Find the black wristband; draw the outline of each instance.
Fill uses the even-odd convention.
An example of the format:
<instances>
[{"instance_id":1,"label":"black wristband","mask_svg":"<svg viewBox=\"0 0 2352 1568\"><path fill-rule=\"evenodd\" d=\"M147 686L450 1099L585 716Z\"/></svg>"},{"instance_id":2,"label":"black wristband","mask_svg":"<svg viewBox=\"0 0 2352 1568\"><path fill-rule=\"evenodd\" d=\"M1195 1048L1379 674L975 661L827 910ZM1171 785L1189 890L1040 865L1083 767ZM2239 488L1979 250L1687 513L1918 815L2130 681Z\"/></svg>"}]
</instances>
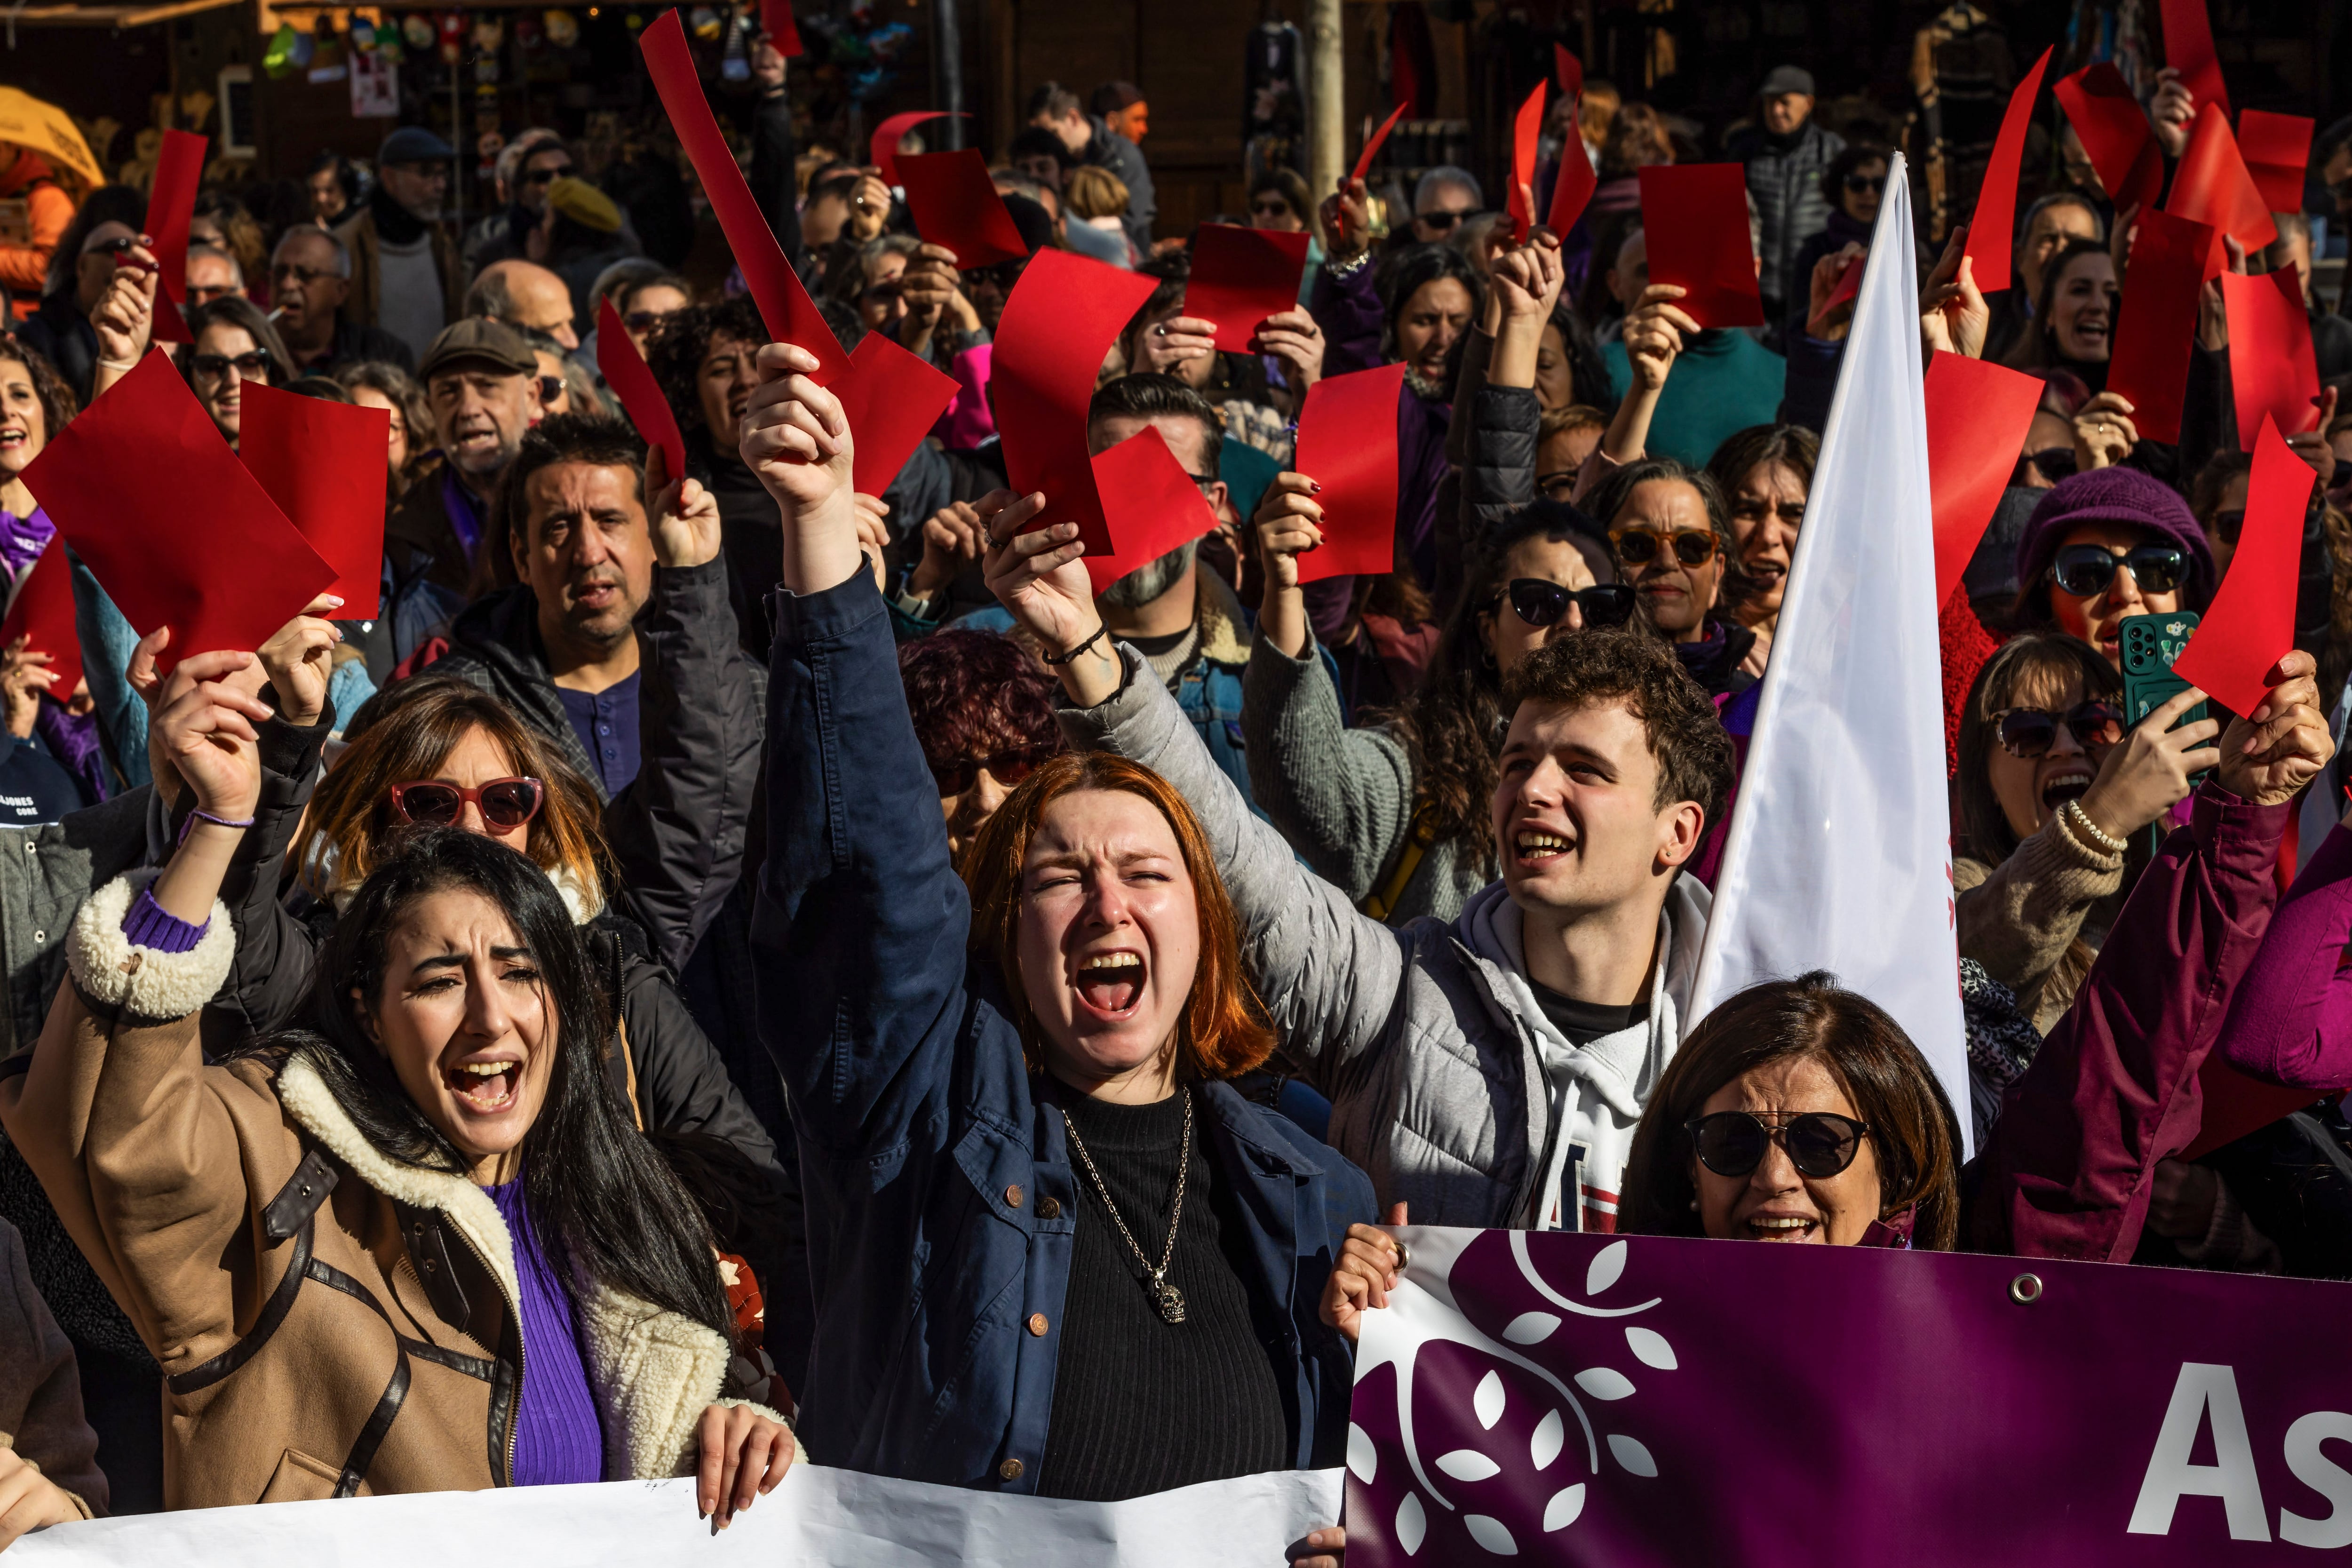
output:
<instances>
[{"instance_id":1,"label":"black wristband","mask_svg":"<svg viewBox=\"0 0 2352 1568\"><path fill-rule=\"evenodd\" d=\"M1108 635L1108 626L1098 623L1097 630L1079 644L1059 657L1049 655L1041 656L1043 662L1050 667L1066 666L1096 643L1100 641Z\"/></svg>"}]
</instances>

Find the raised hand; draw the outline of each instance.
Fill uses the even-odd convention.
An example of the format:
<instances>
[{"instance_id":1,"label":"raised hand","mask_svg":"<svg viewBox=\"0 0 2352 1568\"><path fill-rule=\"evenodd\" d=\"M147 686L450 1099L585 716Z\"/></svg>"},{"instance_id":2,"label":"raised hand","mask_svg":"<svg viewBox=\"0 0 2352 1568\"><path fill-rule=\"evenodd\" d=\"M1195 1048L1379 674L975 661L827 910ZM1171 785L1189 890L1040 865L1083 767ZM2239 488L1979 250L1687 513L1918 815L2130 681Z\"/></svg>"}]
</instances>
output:
<instances>
[{"instance_id":1,"label":"raised hand","mask_svg":"<svg viewBox=\"0 0 2352 1568\"><path fill-rule=\"evenodd\" d=\"M1343 261L1362 254L1370 244L1372 225L1370 197L1367 183L1359 179L1343 179L1333 195L1325 198L1318 207L1318 218L1325 234L1327 249L1332 259Z\"/></svg>"},{"instance_id":2,"label":"raised hand","mask_svg":"<svg viewBox=\"0 0 2352 1568\"><path fill-rule=\"evenodd\" d=\"M256 726L274 714L237 677L258 668L255 654L239 651L216 651L194 655L183 660L163 682L151 731L163 752L195 795L197 807L214 816L239 821L251 817L259 795L260 771Z\"/></svg>"},{"instance_id":3,"label":"raised hand","mask_svg":"<svg viewBox=\"0 0 2352 1568\"><path fill-rule=\"evenodd\" d=\"M2338 461L2326 434L2334 423L2339 398L2340 388L2331 385L2323 388L2319 397L2317 424L2312 431L2284 437L2291 449L2313 468L2318 476L2318 488L2325 492L2333 483Z\"/></svg>"},{"instance_id":4,"label":"raised hand","mask_svg":"<svg viewBox=\"0 0 2352 1568\"><path fill-rule=\"evenodd\" d=\"M860 492L854 495L859 546L866 558L878 591L886 590L886 563L892 540L887 524L889 504L880 498Z\"/></svg>"},{"instance_id":5,"label":"raised hand","mask_svg":"<svg viewBox=\"0 0 2352 1568\"><path fill-rule=\"evenodd\" d=\"M2308 652L2291 649L2269 673L2271 690L2251 714L2232 721L2222 737L2216 776L2222 788L2259 805L2279 805L2290 800L2326 767L2336 751L2318 699L2315 661Z\"/></svg>"},{"instance_id":6,"label":"raised hand","mask_svg":"<svg viewBox=\"0 0 2352 1568\"><path fill-rule=\"evenodd\" d=\"M1309 641L1309 625L1299 584L1297 556L1318 547L1322 542L1322 510L1314 498L1322 488L1307 475L1286 471L1277 475L1265 490L1253 520L1265 569L1258 633L1292 658L1304 657Z\"/></svg>"},{"instance_id":7,"label":"raised hand","mask_svg":"<svg viewBox=\"0 0 2352 1568\"><path fill-rule=\"evenodd\" d=\"M1217 352L1213 337L1218 324L1203 319L1181 315L1146 328L1137 338L1139 364L1129 366L1131 371L1172 374L1176 366L1186 362L1212 357Z\"/></svg>"},{"instance_id":8,"label":"raised hand","mask_svg":"<svg viewBox=\"0 0 2352 1568\"><path fill-rule=\"evenodd\" d=\"M877 237L884 231L892 205L890 187L878 177L878 172L868 170L862 176L852 195L849 214L844 229L847 237L862 243Z\"/></svg>"},{"instance_id":9,"label":"raised hand","mask_svg":"<svg viewBox=\"0 0 2352 1568\"><path fill-rule=\"evenodd\" d=\"M1930 350L1958 353L1969 358L1981 358L1990 323L1990 307L1973 277L1973 258L1965 254L1968 228L1962 225L1954 230L1940 259L1923 286L1920 298L1923 341Z\"/></svg>"},{"instance_id":10,"label":"raised hand","mask_svg":"<svg viewBox=\"0 0 2352 1568\"><path fill-rule=\"evenodd\" d=\"M909 575L908 588L912 595L926 598L946 587L967 564L981 559L986 549L986 528L977 510L970 503L955 500L926 521L923 529L923 554Z\"/></svg>"},{"instance_id":11,"label":"raised hand","mask_svg":"<svg viewBox=\"0 0 2352 1568\"><path fill-rule=\"evenodd\" d=\"M334 595L321 595L265 642L257 651L258 664L278 698L280 713L289 723L304 729L316 724L324 714L335 647L343 640L341 631L325 618L345 602Z\"/></svg>"},{"instance_id":12,"label":"raised hand","mask_svg":"<svg viewBox=\"0 0 2352 1568\"><path fill-rule=\"evenodd\" d=\"M2208 719L2173 728L2184 713L2205 699L2205 693L2192 687L2178 693L2154 710L2109 752L2076 806L2094 826L2112 838L2124 838L2156 821L2190 793L2192 776L2218 764L2221 752L2211 742L2222 732L2220 721Z\"/></svg>"},{"instance_id":13,"label":"raised hand","mask_svg":"<svg viewBox=\"0 0 2352 1568\"><path fill-rule=\"evenodd\" d=\"M1320 379L1326 342L1311 314L1301 306L1269 316L1259 327L1255 342L1260 352L1276 356L1286 367L1286 377L1298 398L1302 400L1307 390ZM1294 416L1298 405L1293 404Z\"/></svg>"},{"instance_id":14,"label":"raised hand","mask_svg":"<svg viewBox=\"0 0 2352 1568\"><path fill-rule=\"evenodd\" d=\"M836 586L861 568L853 488L853 437L838 399L808 378L817 366L816 356L795 345L772 342L760 348L755 363L761 381L750 396L739 429L740 456L778 502L783 536L784 583L795 594L810 594Z\"/></svg>"},{"instance_id":15,"label":"raised hand","mask_svg":"<svg viewBox=\"0 0 2352 1568\"><path fill-rule=\"evenodd\" d=\"M28 649L29 634L19 636L0 651L0 700L5 700L5 725L8 732L21 739L32 735L37 718L39 696L51 690L58 673L47 668L52 662L52 656Z\"/></svg>"},{"instance_id":16,"label":"raised hand","mask_svg":"<svg viewBox=\"0 0 2352 1568\"><path fill-rule=\"evenodd\" d=\"M2078 470L2086 471L2117 464L2128 457L2139 439L2131 416L2136 408L2129 399L2114 392L2103 392L2084 402L2073 419L2074 440Z\"/></svg>"},{"instance_id":17,"label":"raised hand","mask_svg":"<svg viewBox=\"0 0 2352 1568\"><path fill-rule=\"evenodd\" d=\"M1808 280L1808 310L1805 331L1809 335L1825 342L1842 341L1847 334L1852 312L1851 300L1832 307L1829 303L1849 263L1863 255L1862 246L1851 242L1839 251L1817 259Z\"/></svg>"},{"instance_id":18,"label":"raised hand","mask_svg":"<svg viewBox=\"0 0 2352 1568\"><path fill-rule=\"evenodd\" d=\"M1687 290L1677 285L1654 284L1646 287L1624 321L1622 338L1627 353L1633 392L1655 394L1663 389L1676 357L1701 330L1696 321L1673 301L1683 298Z\"/></svg>"},{"instance_id":19,"label":"raised hand","mask_svg":"<svg viewBox=\"0 0 2352 1568\"><path fill-rule=\"evenodd\" d=\"M2147 110L2151 128L2168 159L2179 160L2190 139L2197 110L2194 96L2177 69L2168 67L2158 72L2158 85Z\"/></svg>"},{"instance_id":20,"label":"raised hand","mask_svg":"<svg viewBox=\"0 0 2352 1568\"><path fill-rule=\"evenodd\" d=\"M719 555L722 540L721 521L715 498L698 479L667 475L666 456L658 446L648 450L645 485L649 497L652 540L657 563L669 568L688 568L709 563Z\"/></svg>"}]
</instances>

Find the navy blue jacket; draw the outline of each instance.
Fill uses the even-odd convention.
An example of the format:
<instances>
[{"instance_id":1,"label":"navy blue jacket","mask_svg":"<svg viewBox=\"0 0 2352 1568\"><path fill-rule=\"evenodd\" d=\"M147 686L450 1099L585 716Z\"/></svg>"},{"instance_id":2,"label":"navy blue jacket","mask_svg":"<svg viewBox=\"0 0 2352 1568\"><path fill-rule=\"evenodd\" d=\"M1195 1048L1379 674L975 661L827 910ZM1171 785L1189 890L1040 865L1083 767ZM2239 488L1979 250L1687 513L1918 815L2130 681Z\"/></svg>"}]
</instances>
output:
<instances>
[{"instance_id":1,"label":"navy blue jacket","mask_svg":"<svg viewBox=\"0 0 2352 1568\"><path fill-rule=\"evenodd\" d=\"M786 1082L800 1144L817 1324L798 1432L818 1463L914 1479L1031 1494L1045 1448L1062 1317L1080 1201L1059 1115L1040 1102L994 962L967 954L970 901L953 869L938 801L905 705L888 615L868 574L820 594L772 595L768 858L761 871L752 935L761 1034ZM1348 1346L1317 1314L1321 1293L1349 1224L1377 1218L1369 1178L1279 1115L1216 1083L1200 1096L1209 1157L1235 1194L1257 1274L1244 1282L1285 1327L1274 1354L1297 1467L1336 1466L1344 1454L1352 1373Z\"/></svg>"}]
</instances>

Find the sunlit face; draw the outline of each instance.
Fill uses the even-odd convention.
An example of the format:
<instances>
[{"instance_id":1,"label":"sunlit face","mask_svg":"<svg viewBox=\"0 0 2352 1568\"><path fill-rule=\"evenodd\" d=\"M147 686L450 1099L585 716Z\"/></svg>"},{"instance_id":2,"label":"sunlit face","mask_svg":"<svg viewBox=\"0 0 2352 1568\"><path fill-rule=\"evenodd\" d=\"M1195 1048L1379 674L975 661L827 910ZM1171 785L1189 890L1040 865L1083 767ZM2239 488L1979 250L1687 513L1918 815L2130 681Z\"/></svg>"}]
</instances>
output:
<instances>
[{"instance_id":1,"label":"sunlit face","mask_svg":"<svg viewBox=\"0 0 2352 1568\"><path fill-rule=\"evenodd\" d=\"M1547 413L1575 403L1572 365L1565 338L1558 324L1547 323L1540 335L1534 386L1539 406Z\"/></svg>"},{"instance_id":2,"label":"sunlit face","mask_svg":"<svg viewBox=\"0 0 2352 1568\"><path fill-rule=\"evenodd\" d=\"M1635 486L1609 525L1612 534L1633 528L1660 535L1661 546L1648 561L1636 565L1623 559L1624 545L1619 544L1620 568L1635 589L1642 613L1661 634L1675 641L1703 641L1706 619L1716 605L1725 567L1722 551L1716 548L1704 562L1695 565L1683 563L1676 552L1677 535L1712 536L1705 502L1693 486L1676 479L1654 479Z\"/></svg>"},{"instance_id":3,"label":"sunlit face","mask_svg":"<svg viewBox=\"0 0 2352 1568\"><path fill-rule=\"evenodd\" d=\"M542 410L549 417L573 412L561 357L549 350L534 346L532 351L538 368Z\"/></svg>"},{"instance_id":4,"label":"sunlit face","mask_svg":"<svg viewBox=\"0 0 2352 1568\"><path fill-rule=\"evenodd\" d=\"M1599 446L1606 427L1592 423L1559 431L1539 440L1537 453L1536 481L1538 492L1549 499L1565 502L1572 500L1577 477L1583 464Z\"/></svg>"},{"instance_id":5,"label":"sunlit face","mask_svg":"<svg viewBox=\"0 0 2352 1568\"><path fill-rule=\"evenodd\" d=\"M1857 166L1846 179L1839 195L1840 205L1848 216L1864 225L1874 224L1883 201L1887 165L1884 160L1872 159Z\"/></svg>"},{"instance_id":6,"label":"sunlit face","mask_svg":"<svg viewBox=\"0 0 2352 1568\"><path fill-rule=\"evenodd\" d=\"M189 256L186 265L184 285L188 303L192 306L205 304L239 291L235 267L226 256L213 252Z\"/></svg>"},{"instance_id":7,"label":"sunlit face","mask_svg":"<svg viewBox=\"0 0 2352 1568\"><path fill-rule=\"evenodd\" d=\"M901 252L887 251L867 261L865 284L857 299L860 317L870 331L884 328L904 318L908 311L898 283L907 268L908 257Z\"/></svg>"},{"instance_id":8,"label":"sunlit face","mask_svg":"<svg viewBox=\"0 0 2352 1568\"><path fill-rule=\"evenodd\" d=\"M486 1184L513 1178L513 1156L545 1103L557 1047L555 1010L549 1004L537 964L502 910L478 891L452 889L426 895L408 905L392 931L376 1007L360 1015L363 1030L383 1052L403 1089L426 1118L471 1164L474 1180Z\"/></svg>"},{"instance_id":9,"label":"sunlit face","mask_svg":"<svg viewBox=\"0 0 2352 1568\"><path fill-rule=\"evenodd\" d=\"M2068 262L2057 280L2046 327L2061 357L2081 363L2105 362L2109 358L2112 324L2120 292L2112 260L2105 252L2084 252Z\"/></svg>"},{"instance_id":10,"label":"sunlit face","mask_svg":"<svg viewBox=\"0 0 2352 1568\"><path fill-rule=\"evenodd\" d=\"M439 445L459 472L480 487L501 474L517 452L523 434L542 414L537 376L509 372L494 365L472 363L437 370L428 384L427 397L436 423Z\"/></svg>"},{"instance_id":11,"label":"sunlit face","mask_svg":"<svg viewBox=\"0 0 2352 1568\"><path fill-rule=\"evenodd\" d=\"M759 345L740 338L714 333L706 349L697 374L698 403L705 424L719 448L731 453L737 449L739 426L750 396L758 384L755 358Z\"/></svg>"},{"instance_id":12,"label":"sunlit face","mask_svg":"<svg viewBox=\"0 0 2352 1568\"><path fill-rule=\"evenodd\" d=\"M194 344L192 387L222 434L232 445L236 441L241 420L241 390L244 380L256 379L268 385L270 379L268 357L246 328L224 322L209 323Z\"/></svg>"},{"instance_id":13,"label":"sunlit face","mask_svg":"<svg viewBox=\"0 0 2352 1568\"><path fill-rule=\"evenodd\" d=\"M1478 199L1467 187L1447 184L1435 186L1427 195L1423 205L1417 207L1412 225L1414 237L1424 243L1441 243L1450 237L1462 220L1478 209Z\"/></svg>"},{"instance_id":14,"label":"sunlit face","mask_svg":"<svg viewBox=\"0 0 2352 1568\"><path fill-rule=\"evenodd\" d=\"M1660 776L1645 727L1621 700L1574 706L1523 701L1511 720L1500 760L1498 783L1492 804L1492 822L1508 893L1521 908L1567 919L1620 906L1654 889L1695 851L1704 814L1695 803L1654 804Z\"/></svg>"},{"instance_id":15,"label":"sunlit face","mask_svg":"<svg viewBox=\"0 0 2352 1568\"><path fill-rule=\"evenodd\" d=\"M349 293L349 280L339 273L339 258L334 241L320 232L296 230L281 243L271 270L272 306L282 312L283 329L307 338L328 331Z\"/></svg>"},{"instance_id":16,"label":"sunlit face","mask_svg":"<svg viewBox=\"0 0 2352 1568\"><path fill-rule=\"evenodd\" d=\"M505 319L512 326L547 333L568 351L580 346L574 327L573 303L569 288L556 273L529 262L509 261L499 264L504 275L509 303Z\"/></svg>"},{"instance_id":17,"label":"sunlit face","mask_svg":"<svg viewBox=\"0 0 2352 1568\"><path fill-rule=\"evenodd\" d=\"M524 520L512 537L517 575L532 587L540 607L542 635L553 640L551 616L577 647L608 650L634 635L633 621L650 595L654 552L638 477L626 468L583 462L558 462L532 471L523 488Z\"/></svg>"},{"instance_id":18,"label":"sunlit face","mask_svg":"<svg viewBox=\"0 0 2352 1568\"><path fill-rule=\"evenodd\" d=\"M354 404L362 406L383 409L388 413L388 469L395 474L405 466L409 454L410 437L404 410L398 403L376 388L362 385L349 390Z\"/></svg>"},{"instance_id":19,"label":"sunlit face","mask_svg":"<svg viewBox=\"0 0 2352 1568\"><path fill-rule=\"evenodd\" d=\"M1988 783L2011 831L2021 842L2039 830L2070 801L2087 790L2107 752L2106 746L2085 750L2066 723L2057 724L2050 751L2038 760L2015 757L1995 739L1987 754ZM2005 709L2032 709L2061 716L2071 712L2086 699L2085 686L2079 672L2034 669L2024 672Z\"/></svg>"},{"instance_id":20,"label":"sunlit face","mask_svg":"<svg viewBox=\"0 0 2352 1568\"><path fill-rule=\"evenodd\" d=\"M1583 627L1581 608L1572 604L1562 619L1546 626L1534 626L1522 618L1508 598L1507 583L1521 578L1548 580L1576 592L1594 585L1596 580L1583 554L1572 544L1539 535L1518 542L1507 555L1503 581L1507 587L1500 600L1479 618L1480 639L1492 653L1499 671L1507 677L1529 654L1555 637L1571 635Z\"/></svg>"},{"instance_id":21,"label":"sunlit face","mask_svg":"<svg viewBox=\"0 0 2352 1568\"><path fill-rule=\"evenodd\" d=\"M79 306L86 312L93 310L107 293L116 269L113 245L137 239L136 232L119 221L98 224L85 238L84 248L76 262L76 296Z\"/></svg>"},{"instance_id":22,"label":"sunlit face","mask_svg":"<svg viewBox=\"0 0 2352 1568\"><path fill-rule=\"evenodd\" d=\"M1733 488L1728 498L1731 530L1743 571L1761 590L1757 605L1769 614L1779 613L1807 498L1805 481L1794 468L1784 463L1769 462L1751 468Z\"/></svg>"},{"instance_id":23,"label":"sunlit face","mask_svg":"<svg viewBox=\"0 0 2352 1568\"><path fill-rule=\"evenodd\" d=\"M2024 239L2017 253L2018 267L2028 301L2039 298L2048 262L2069 239L2097 240L2097 220L2088 209L2070 200L2043 206L2032 216Z\"/></svg>"},{"instance_id":24,"label":"sunlit face","mask_svg":"<svg viewBox=\"0 0 2352 1568\"><path fill-rule=\"evenodd\" d=\"M1693 1157L1692 1165L1702 1227L1709 1237L1856 1246L1881 1216L1882 1189L1873 1139L1865 1136L1846 1170L1827 1178L1806 1177L1798 1172L1779 1138L1771 1139L1757 1169L1746 1177L1719 1176ZM1773 1127L1798 1114L1821 1111L1863 1121L1848 1096L1824 1064L1812 1058L1784 1058L1748 1070L1708 1097L1700 1112L1748 1111Z\"/></svg>"},{"instance_id":25,"label":"sunlit face","mask_svg":"<svg viewBox=\"0 0 2352 1568\"><path fill-rule=\"evenodd\" d=\"M2097 647L2112 665L2120 668L2120 622L2131 615L2167 614L2181 607L2179 588L2159 593L2142 590L2128 566L2118 565L2106 585L2099 594L2084 598L2068 593L2053 580L2048 584L2053 616L2060 629ZM2158 537L2118 521L2093 521L2069 531L2058 550L2080 543L2096 544L2116 557Z\"/></svg>"},{"instance_id":26,"label":"sunlit face","mask_svg":"<svg viewBox=\"0 0 2352 1568\"><path fill-rule=\"evenodd\" d=\"M490 782L516 777L520 771L516 762L484 728L478 725L468 729L431 775L431 781L475 789ZM475 801L464 802L461 816L454 826L492 838L519 853L529 853L530 822L501 829L487 822Z\"/></svg>"},{"instance_id":27,"label":"sunlit face","mask_svg":"<svg viewBox=\"0 0 2352 1568\"><path fill-rule=\"evenodd\" d=\"M623 316L625 329L641 354L645 353L652 332L663 319L686 310L692 303L682 291L668 284L656 284L639 288L629 297L626 310Z\"/></svg>"},{"instance_id":28,"label":"sunlit face","mask_svg":"<svg viewBox=\"0 0 2352 1568\"><path fill-rule=\"evenodd\" d=\"M2021 455L2028 460L2042 454L2061 454L2069 461L2074 458L2072 422L2047 409L2037 409L2030 422ZM2031 489L2052 489L2058 480L2031 459L2020 464L2021 483ZM2061 465L2060 478L2072 471L2072 468Z\"/></svg>"},{"instance_id":29,"label":"sunlit face","mask_svg":"<svg viewBox=\"0 0 2352 1568\"><path fill-rule=\"evenodd\" d=\"M1396 335L1399 354L1413 373L1428 382L1443 378L1446 358L1453 345L1468 328L1474 303L1468 288L1456 278L1442 278L1420 286L1408 300L1397 318Z\"/></svg>"},{"instance_id":30,"label":"sunlit face","mask_svg":"<svg viewBox=\"0 0 2352 1568\"><path fill-rule=\"evenodd\" d=\"M47 443L46 417L29 368L20 360L0 358L0 475L12 481L37 457Z\"/></svg>"},{"instance_id":31,"label":"sunlit face","mask_svg":"<svg viewBox=\"0 0 2352 1568\"><path fill-rule=\"evenodd\" d=\"M1023 863L1017 947L1024 995L1040 1026L1048 1067L1062 1079L1084 1089L1169 1058L1178 1045L1179 1028L1200 965L1201 934L1196 890L1171 825L1148 799L1126 791L1080 790L1062 795L1045 807Z\"/></svg>"}]
</instances>

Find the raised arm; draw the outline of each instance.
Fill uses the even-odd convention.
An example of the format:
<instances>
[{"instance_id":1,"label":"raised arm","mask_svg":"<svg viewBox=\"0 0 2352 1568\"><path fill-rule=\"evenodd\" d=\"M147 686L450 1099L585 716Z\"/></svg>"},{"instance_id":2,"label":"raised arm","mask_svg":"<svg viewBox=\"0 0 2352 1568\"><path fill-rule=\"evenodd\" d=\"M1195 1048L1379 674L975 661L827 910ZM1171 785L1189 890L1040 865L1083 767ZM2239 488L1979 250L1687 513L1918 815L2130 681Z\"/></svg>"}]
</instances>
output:
<instances>
[{"instance_id":1,"label":"raised arm","mask_svg":"<svg viewBox=\"0 0 2352 1568\"><path fill-rule=\"evenodd\" d=\"M2323 1092L2352 1085L2352 973L2343 968L2344 951L2352 939L2352 812L2347 812L2303 870L2281 902L2249 973L2234 994L2220 1047L2228 1065L2265 1082Z\"/></svg>"},{"instance_id":2,"label":"raised arm","mask_svg":"<svg viewBox=\"0 0 2352 1568\"><path fill-rule=\"evenodd\" d=\"M1075 523L1018 531L1036 511L1034 497L1005 507L992 519L986 569L991 588L1020 624L1036 637L1059 671L1066 699L1057 714L1066 737L1078 749L1108 751L1149 767L1167 780L1198 814L1241 924L1250 974L1290 1056L1318 1086L1333 1082L1346 1061L1375 1043L1386 1026L1405 967L1405 949L1398 934L1359 912L1341 891L1300 867L1279 832L1257 817L1213 758L1177 703L1130 647L1114 651L1095 606Z\"/></svg>"}]
</instances>

